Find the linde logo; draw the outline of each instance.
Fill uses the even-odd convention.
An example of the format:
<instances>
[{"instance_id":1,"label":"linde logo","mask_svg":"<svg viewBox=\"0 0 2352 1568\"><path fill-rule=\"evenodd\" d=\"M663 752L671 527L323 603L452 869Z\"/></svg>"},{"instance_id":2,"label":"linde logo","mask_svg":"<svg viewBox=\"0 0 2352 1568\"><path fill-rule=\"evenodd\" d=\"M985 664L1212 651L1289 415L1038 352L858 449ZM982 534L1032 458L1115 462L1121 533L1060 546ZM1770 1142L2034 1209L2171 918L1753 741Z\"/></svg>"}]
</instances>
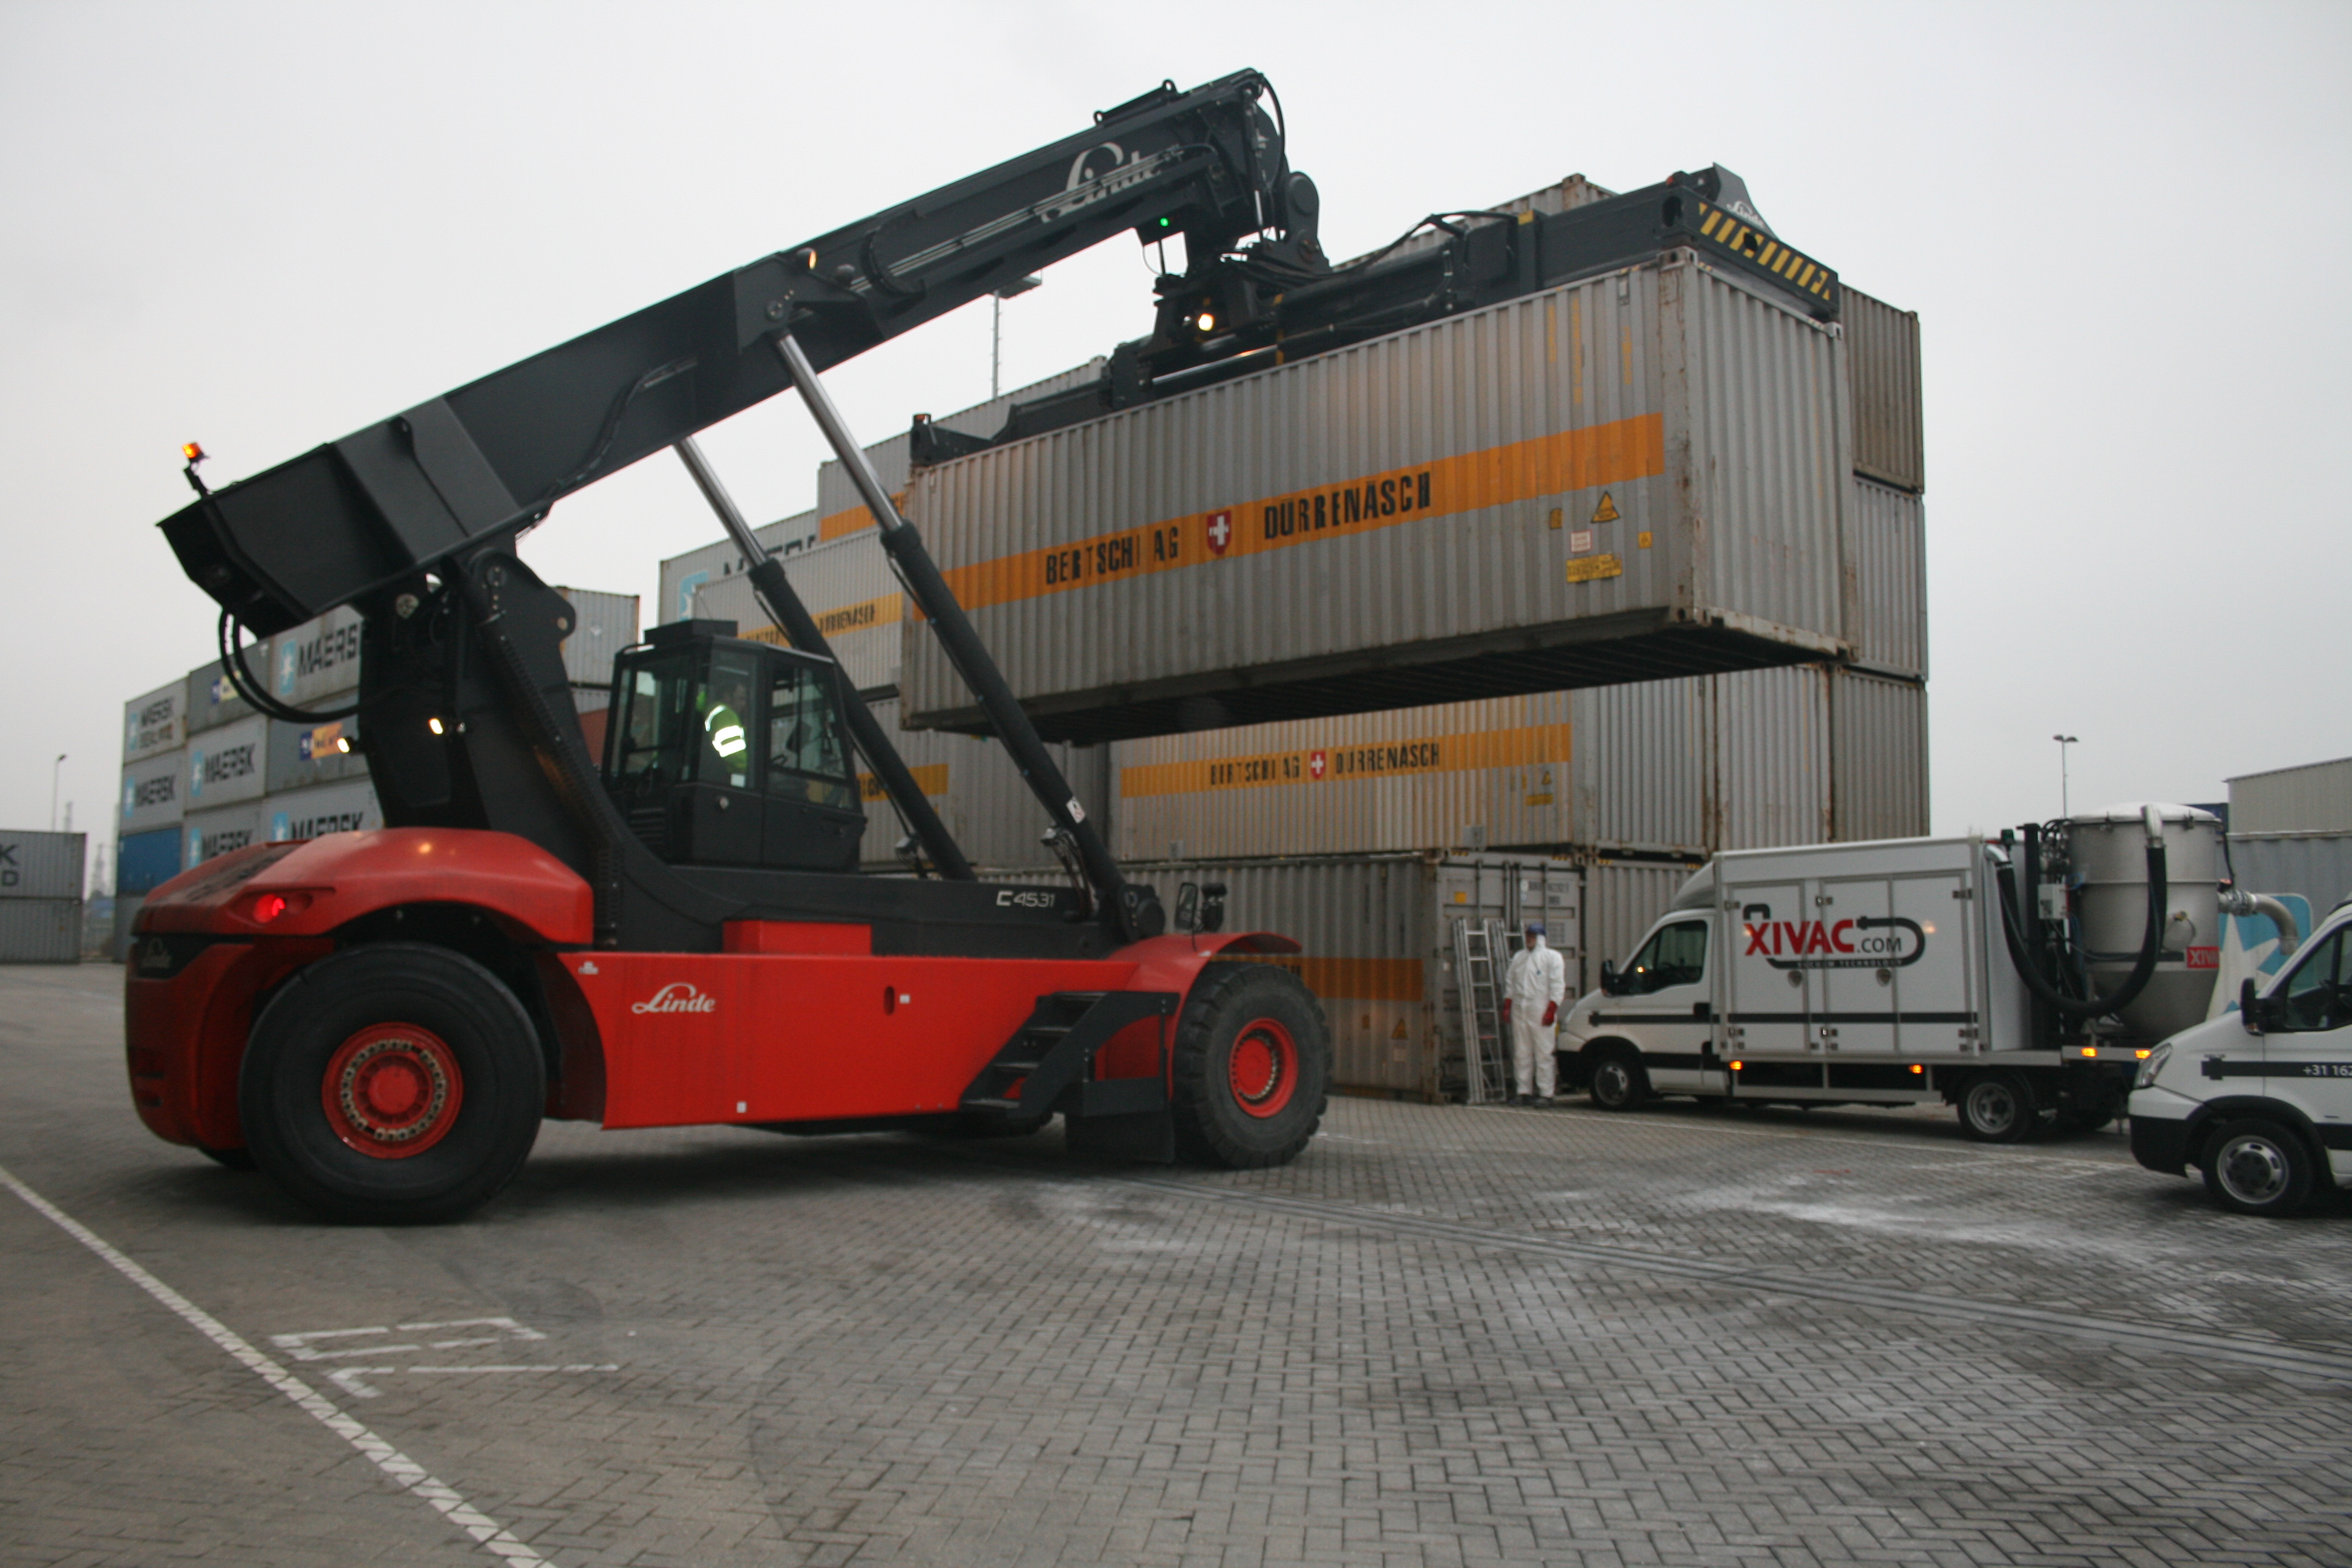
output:
<instances>
[{"instance_id":1,"label":"linde logo","mask_svg":"<svg viewBox=\"0 0 2352 1568\"><path fill-rule=\"evenodd\" d=\"M1924 953L1927 932L1919 922L1905 918L1858 917L1833 921L1772 921L1769 905L1748 905L1742 912L1747 944L1741 956L1761 956L1771 968L1781 970L1904 967L1916 963Z\"/></svg>"},{"instance_id":2,"label":"linde logo","mask_svg":"<svg viewBox=\"0 0 2352 1568\"><path fill-rule=\"evenodd\" d=\"M650 998L632 1005L631 1011L637 1015L685 1013L708 1014L716 1012L715 999L698 992L691 984L678 981L664 986Z\"/></svg>"}]
</instances>

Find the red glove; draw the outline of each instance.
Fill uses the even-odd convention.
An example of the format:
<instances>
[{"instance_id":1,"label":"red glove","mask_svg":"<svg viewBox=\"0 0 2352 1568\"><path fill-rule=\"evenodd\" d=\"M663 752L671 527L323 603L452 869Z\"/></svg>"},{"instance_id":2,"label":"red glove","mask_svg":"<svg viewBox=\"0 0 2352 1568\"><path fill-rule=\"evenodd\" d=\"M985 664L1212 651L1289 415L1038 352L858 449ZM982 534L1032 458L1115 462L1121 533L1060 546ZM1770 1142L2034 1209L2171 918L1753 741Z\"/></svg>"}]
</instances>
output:
<instances>
[{"instance_id":1,"label":"red glove","mask_svg":"<svg viewBox=\"0 0 2352 1568\"><path fill-rule=\"evenodd\" d=\"M1500 1021L1507 1026L1509 1024L1512 1003L1508 998L1504 998L1500 1005Z\"/></svg>"},{"instance_id":2,"label":"red glove","mask_svg":"<svg viewBox=\"0 0 2352 1568\"><path fill-rule=\"evenodd\" d=\"M1550 1026L1554 1024L1558 1014L1558 1004L1554 1002L1547 1004L1541 1021L1543 1026Z\"/></svg>"}]
</instances>

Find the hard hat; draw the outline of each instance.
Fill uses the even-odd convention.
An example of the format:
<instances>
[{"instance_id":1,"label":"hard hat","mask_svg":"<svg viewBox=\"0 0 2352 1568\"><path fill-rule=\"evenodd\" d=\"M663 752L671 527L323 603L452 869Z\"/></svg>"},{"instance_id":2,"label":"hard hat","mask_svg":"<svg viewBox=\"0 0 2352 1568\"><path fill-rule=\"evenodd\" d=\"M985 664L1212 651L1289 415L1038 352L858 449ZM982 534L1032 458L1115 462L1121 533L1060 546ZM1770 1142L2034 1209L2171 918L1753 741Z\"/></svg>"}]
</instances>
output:
<instances>
[{"instance_id":1,"label":"hard hat","mask_svg":"<svg viewBox=\"0 0 2352 1568\"><path fill-rule=\"evenodd\" d=\"M1548 935L1546 926L1540 921L1529 921L1525 927L1525 933L1531 935Z\"/></svg>"}]
</instances>

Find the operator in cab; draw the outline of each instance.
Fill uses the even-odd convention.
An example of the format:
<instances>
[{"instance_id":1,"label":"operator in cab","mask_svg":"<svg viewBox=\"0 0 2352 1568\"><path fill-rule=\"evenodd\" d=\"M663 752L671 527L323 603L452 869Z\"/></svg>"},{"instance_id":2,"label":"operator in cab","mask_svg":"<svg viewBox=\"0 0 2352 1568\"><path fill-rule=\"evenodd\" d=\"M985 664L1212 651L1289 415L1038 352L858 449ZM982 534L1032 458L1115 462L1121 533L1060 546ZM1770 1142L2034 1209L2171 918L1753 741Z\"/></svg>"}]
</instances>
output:
<instances>
[{"instance_id":1,"label":"operator in cab","mask_svg":"<svg viewBox=\"0 0 2352 1568\"><path fill-rule=\"evenodd\" d=\"M1528 921L1525 928L1525 947L1513 955L1506 973L1502 1018L1511 1036L1515 1078L1512 1103L1550 1104L1556 1087L1556 1023L1565 991L1565 963L1561 954L1549 946L1546 927L1541 921Z\"/></svg>"},{"instance_id":2,"label":"operator in cab","mask_svg":"<svg viewBox=\"0 0 2352 1568\"><path fill-rule=\"evenodd\" d=\"M750 763L750 736L743 715L750 710L753 697L744 676L723 668L715 672L713 684L703 690L699 700L705 740L700 763L702 782L740 789L747 787Z\"/></svg>"}]
</instances>

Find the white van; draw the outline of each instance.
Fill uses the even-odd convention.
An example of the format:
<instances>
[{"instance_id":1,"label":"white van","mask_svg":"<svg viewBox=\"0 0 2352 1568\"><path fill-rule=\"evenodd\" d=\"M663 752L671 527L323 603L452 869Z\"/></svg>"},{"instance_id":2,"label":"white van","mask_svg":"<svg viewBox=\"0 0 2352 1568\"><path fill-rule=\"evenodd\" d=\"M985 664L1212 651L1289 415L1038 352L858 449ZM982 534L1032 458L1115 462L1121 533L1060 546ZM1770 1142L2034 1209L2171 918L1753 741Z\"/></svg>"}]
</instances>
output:
<instances>
[{"instance_id":1,"label":"white van","mask_svg":"<svg viewBox=\"0 0 2352 1568\"><path fill-rule=\"evenodd\" d=\"M2154 1048L2141 1066L2128 1103L2133 1153L2142 1166L2179 1176L2200 1166L2209 1191L2222 1205L2242 1213L2275 1216L2294 1213L2321 1185L2352 1186L2352 902L2338 906L2265 988L2245 981L2238 1009L2175 1035Z\"/></svg>"}]
</instances>

